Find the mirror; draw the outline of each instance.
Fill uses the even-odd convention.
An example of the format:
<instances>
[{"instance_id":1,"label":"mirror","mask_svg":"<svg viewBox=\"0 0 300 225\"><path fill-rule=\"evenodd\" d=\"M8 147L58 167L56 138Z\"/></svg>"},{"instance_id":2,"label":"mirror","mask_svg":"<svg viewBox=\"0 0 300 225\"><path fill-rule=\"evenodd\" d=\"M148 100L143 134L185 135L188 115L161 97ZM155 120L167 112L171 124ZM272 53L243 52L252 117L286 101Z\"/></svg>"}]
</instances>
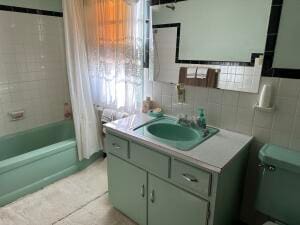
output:
<instances>
[{"instance_id":1,"label":"mirror","mask_svg":"<svg viewBox=\"0 0 300 225\"><path fill-rule=\"evenodd\" d=\"M299 12L300 8L300 0L289 0L282 2L282 10L281 17L276 20L280 25L278 30L278 34L276 44L277 45L271 44L272 40L269 40L270 44L268 49L269 57L269 61L265 59L264 75L280 77L299 79L300 69L300 46L299 42L300 38L300 28L299 30L300 18ZM277 30L273 30L271 34L277 33Z\"/></svg>"},{"instance_id":2,"label":"mirror","mask_svg":"<svg viewBox=\"0 0 300 225\"><path fill-rule=\"evenodd\" d=\"M171 83L179 83L180 71L184 66L189 71L187 75L195 69L197 79L197 71L202 71L200 75L204 75L208 69L215 69L218 71L217 88L249 92L256 92L258 91L265 48L270 15L272 4L272 0L253 0L249 1L233 0L227 0L223 1L217 0L175 0L171 1L164 1L170 3L160 4L153 0L152 4L153 46L154 80ZM195 82L198 87L200 82ZM194 82L190 82L192 86Z\"/></svg>"}]
</instances>

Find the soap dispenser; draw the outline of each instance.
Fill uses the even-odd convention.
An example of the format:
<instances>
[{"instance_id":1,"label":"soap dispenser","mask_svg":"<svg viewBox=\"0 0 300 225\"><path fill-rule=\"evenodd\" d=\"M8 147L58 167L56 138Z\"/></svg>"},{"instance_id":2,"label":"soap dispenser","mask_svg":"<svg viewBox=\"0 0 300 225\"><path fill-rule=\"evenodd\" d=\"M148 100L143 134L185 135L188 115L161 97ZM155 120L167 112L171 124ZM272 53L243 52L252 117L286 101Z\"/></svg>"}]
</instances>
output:
<instances>
[{"instance_id":1,"label":"soap dispenser","mask_svg":"<svg viewBox=\"0 0 300 225\"><path fill-rule=\"evenodd\" d=\"M203 129L206 129L207 126L205 113L203 108L198 108L198 112L199 116L197 122L198 126Z\"/></svg>"}]
</instances>

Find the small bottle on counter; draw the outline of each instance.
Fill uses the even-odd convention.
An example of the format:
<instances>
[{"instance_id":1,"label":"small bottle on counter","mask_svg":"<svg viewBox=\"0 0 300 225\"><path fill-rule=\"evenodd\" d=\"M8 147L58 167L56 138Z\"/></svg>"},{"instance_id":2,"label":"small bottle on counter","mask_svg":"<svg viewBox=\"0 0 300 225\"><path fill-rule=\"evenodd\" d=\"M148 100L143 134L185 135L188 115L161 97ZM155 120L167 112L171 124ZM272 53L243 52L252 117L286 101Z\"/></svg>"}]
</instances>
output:
<instances>
[{"instance_id":1,"label":"small bottle on counter","mask_svg":"<svg viewBox=\"0 0 300 225\"><path fill-rule=\"evenodd\" d=\"M70 104L66 102L65 104L64 102L64 118L67 119L71 119L72 117L72 109Z\"/></svg>"},{"instance_id":2,"label":"small bottle on counter","mask_svg":"<svg viewBox=\"0 0 300 225\"><path fill-rule=\"evenodd\" d=\"M143 105L142 110L143 113L147 113L148 111L152 109L152 101L150 97L146 97L146 100L143 101Z\"/></svg>"}]
</instances>

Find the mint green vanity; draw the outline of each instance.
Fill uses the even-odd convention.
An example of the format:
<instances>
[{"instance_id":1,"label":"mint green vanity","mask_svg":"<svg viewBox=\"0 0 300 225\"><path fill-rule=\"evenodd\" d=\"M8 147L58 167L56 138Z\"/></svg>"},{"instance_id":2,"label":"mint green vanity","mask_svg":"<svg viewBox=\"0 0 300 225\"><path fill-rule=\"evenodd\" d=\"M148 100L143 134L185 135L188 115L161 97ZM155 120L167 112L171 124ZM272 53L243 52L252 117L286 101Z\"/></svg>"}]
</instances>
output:
<instances>
[{"instance_id":1,"label":"mint green vanity","mask_svg":"<svg viewBox=\"0 0 300 225\"><path fill-rule=\"evenodd\" d=\"M138 114L106 125L107 132L106 147L108 154L108 174L109 198L113 206L141 225L233 225L238 220L243 179L247 157L247 149L252 138L247 136L221 130L204 142L189 151L183 151L171 147L147 136L139 135L134 129L152 120L151 118L143 114ZM219 145L212 148L213 143ZM231 150L227 150L229 146Z\"/></svg>"}]
</instances>

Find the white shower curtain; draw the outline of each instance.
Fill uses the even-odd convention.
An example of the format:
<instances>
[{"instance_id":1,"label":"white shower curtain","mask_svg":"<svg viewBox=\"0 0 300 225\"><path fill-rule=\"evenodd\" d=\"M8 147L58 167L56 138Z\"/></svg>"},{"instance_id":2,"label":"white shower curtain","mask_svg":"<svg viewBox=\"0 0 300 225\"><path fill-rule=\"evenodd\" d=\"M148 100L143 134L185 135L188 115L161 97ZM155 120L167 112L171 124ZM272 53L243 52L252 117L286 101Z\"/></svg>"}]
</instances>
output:
<instances>
[{"instance_id":1,"label":"white shower curtain","mask_svg":"<svg viewBox=\"0 0 300 225\"><path fill-rule=\"evenodd\" d=\"M68 76L73 112L79 159L88 158L96 152L99 151L102 146L97 125L97 121L92 98L90 77L89 75L87 53L85 35L84 12L84 0L63 0L63 9L64 17L66 50L67 60Z\"/></svg>"}]
</instances>

